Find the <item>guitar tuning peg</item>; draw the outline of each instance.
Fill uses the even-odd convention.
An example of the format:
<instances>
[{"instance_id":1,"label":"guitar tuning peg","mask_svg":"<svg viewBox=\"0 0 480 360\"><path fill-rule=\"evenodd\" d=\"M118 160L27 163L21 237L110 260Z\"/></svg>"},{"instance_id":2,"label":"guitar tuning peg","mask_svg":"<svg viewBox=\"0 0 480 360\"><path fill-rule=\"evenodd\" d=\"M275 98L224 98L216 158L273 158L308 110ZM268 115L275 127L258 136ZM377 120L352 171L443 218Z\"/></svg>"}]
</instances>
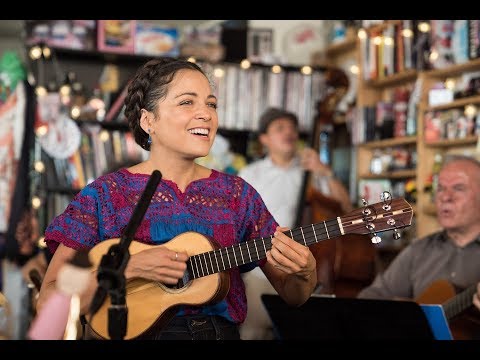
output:
<instances>
[{"instance_id":1,"label":"guitar tuning peg","mask_svg":"<svg viewBox=\"0 0 480 360\"><path fill-rule=\"evenodd\" d=\"M367 206L368 204L368 202L363 198L361 199L363 206Z\"/></svg>"},{"instance_id":2,"label":"guitar tuning peg","mask_svg":"<svg viewBox=\"0 0 480 360\"><path fill-rule=\"evenodd\" d=\"M381 242L381 238L377 235L374 232L374 236L371 239L371 241L373 244L377 244Z\"/></svg>"},{"instance_id":3,"label":"guitar tuning peg","mask_svg":"<svg viewBox=\"0 0 480 360\"><path fill-rule=\"evenodd\" d=\"M390 192L386 191L383 191L380 196L380 199L385 202L390 202L392 200L392 196Z\"/></svg>"},{"instance_id":4,"label":"guitar tuning peg","mask_svg":"<svg viewBox=\"0 0 480 360\"><path fill-rule=\"evenodd\" d=\"M396 240L397 240L401 238L401 235L397 229L394 229L393 237L395 241Z\"/></svg>"}]
</instances>

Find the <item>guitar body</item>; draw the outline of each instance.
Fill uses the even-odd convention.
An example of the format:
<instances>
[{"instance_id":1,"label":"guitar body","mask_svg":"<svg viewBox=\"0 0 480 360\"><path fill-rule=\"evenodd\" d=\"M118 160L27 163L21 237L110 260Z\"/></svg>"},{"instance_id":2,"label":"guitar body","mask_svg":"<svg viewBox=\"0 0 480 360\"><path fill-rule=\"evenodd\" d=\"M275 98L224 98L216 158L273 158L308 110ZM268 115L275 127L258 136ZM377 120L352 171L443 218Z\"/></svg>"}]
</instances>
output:
<instances>
[{"instance_id":1,"label":"guitar body","mask_svg":"<svg viewBox=\"0 0 480 360\"><path fill-rule=\"evenodd\" d=\"M421 295L417 297L416 302L420 304L442 304L452 298L457 294L456 290L452 284L446 280L442 279L436 281L427 288Z\"/></svg>"},{"instance_id":2,"label":"guitar body","mask_svg":"<svg viewBox=\"0 0 480 360\"><path fill-rule=\"evenodd\" d=\"M229 272L221 272L194 279L180 288L170 287L160 283L140 278L132 279L127 281L126 298L128 313L126 340L140 336L153 326L163 327L175 314L177 305L202 305L219 301L225 297L229 289L230 281ZM187 232L177 236L163 245L173 251L186 253L190 256L213 250L217 248L209 238L201 234L193 232ZM108 326L108 310L111 304L108 295L106 301L88 323L95 334L102 338L109 339ZM90 250L89 256L95 270L97 269L103 256L113 244L117 243L121 240L117 238L103 241ZM128 249L131 255L156 246L133 241Z\"/></svg>"},{"instance_id":3,"label":"guitar body","mask_svg":"<svg viewBox=\"0 0 480 360\"><path fill-rule=\"evenodd\" d=\"M465 340L478 339L480 332L480 316L477 310L471 307L474 288L469 288L459 293L457 290L449 281L443 279L436 281L427 288L415 301L420 304L442 304L445 310L450 329L455 340ZM453 315L446 309L453 309Z\"/></svg>"}]
</instances>

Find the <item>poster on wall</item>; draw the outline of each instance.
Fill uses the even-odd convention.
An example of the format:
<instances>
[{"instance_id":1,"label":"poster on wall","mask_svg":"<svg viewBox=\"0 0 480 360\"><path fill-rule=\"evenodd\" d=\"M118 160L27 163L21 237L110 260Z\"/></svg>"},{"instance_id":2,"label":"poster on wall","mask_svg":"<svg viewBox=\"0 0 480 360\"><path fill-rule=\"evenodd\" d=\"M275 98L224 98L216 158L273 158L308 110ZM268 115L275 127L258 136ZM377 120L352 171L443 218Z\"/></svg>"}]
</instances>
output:
<instances>
[{"instance_id":1,"label":"poster on wall","mask_svg":"<svg viewBox=\"0 0 480 360\"><path fill-rule=\"evenodd\" d=\"M253 28L248 30L247 41L247 57L251 62L256 63L269 63L272 56L273 50L273 29L267 29Z\"/></svg>"},{"instance_id":2,"label":"poster on wall","mask_svg":"<svg viewBox=\"0 0 480 360\"><path fill-rule=\"evenodd\" d=\"M99 51L132 54L134 53L134 44L136 28L136 20L98 20L97 46Z\"/></svg>"}]
</instances>

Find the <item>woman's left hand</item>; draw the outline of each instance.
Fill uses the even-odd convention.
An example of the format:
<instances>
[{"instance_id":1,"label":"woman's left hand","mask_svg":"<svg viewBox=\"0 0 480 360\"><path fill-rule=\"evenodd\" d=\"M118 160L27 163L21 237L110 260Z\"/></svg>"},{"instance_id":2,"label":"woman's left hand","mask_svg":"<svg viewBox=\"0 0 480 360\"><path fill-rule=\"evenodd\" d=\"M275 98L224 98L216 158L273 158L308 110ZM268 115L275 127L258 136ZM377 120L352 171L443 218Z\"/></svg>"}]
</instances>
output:
<instances>
[{"instance_id":1,"label":"woman's left hand","mask_svg":"<svg viewBox=\"0 0 480 360\"><path fill-rule=\"evenodd\" d=\"M271 241L272 242L272 246L271 250L267 252L267 261L276 268L288 274L292 274L308 280L312 274L316 269L316 260L308 247L301 244L292 239L283 233L288 230L288 228L278 226Z\"/></svg>"}]
</instances>

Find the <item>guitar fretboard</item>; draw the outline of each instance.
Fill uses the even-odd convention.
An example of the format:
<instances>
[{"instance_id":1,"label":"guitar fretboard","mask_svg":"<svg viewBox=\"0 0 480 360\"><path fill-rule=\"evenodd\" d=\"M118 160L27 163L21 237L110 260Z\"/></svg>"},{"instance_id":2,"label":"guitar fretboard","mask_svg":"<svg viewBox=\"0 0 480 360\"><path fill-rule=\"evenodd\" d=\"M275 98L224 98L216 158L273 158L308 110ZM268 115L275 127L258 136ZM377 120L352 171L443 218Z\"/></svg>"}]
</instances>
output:
<instances>
[{"instance_id":1,"label":"guitar fretboard","mask_svg":"<svg viewBox=\"0 0 480 360\"><path fill-rule=\"evenodd\" d=\"M265 258L267 251L271 249L273 234L269 237L265 238L259 238L231 246L191 256L187 264L188 269L193 278L197 278L220 272ZM312 245L320 241L336 237L342 235L340 217L334 220L330 220L290 230L283 232L297 242L307 246Z\"/></svg>"},{"instance_id":2,"label":"guitar fretboard","mask_svg":"<svg viewBox=\"0 0 480 360\"><path fill-rule=\"evenodd\" d=\"M447 319L451 319L465 310L472 305L473 296L476 290L476 283L475 283L452 298L450 299L442 305Z\"/></svg>"}]
</instances>

